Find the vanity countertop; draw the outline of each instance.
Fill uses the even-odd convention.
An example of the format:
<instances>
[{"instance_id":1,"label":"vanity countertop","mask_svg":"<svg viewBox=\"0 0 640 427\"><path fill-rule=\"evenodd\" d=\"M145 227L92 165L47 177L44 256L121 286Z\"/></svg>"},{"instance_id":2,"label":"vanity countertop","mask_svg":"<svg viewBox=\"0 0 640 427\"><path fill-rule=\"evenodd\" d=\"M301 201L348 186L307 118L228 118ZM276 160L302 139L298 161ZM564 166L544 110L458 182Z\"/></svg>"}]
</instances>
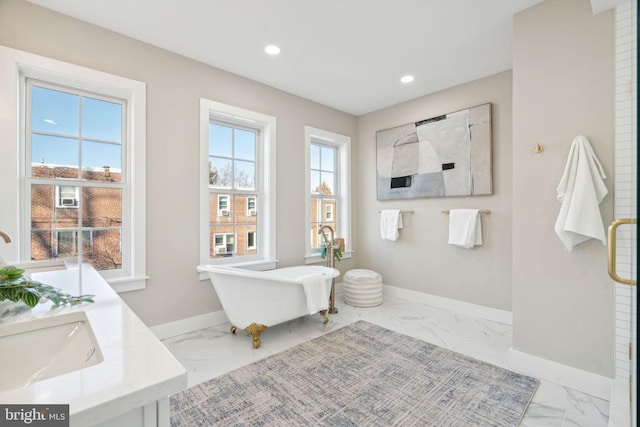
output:
<instances>
[{"instance_id":1,"label":"vanity countertop","mask_svg":"<svg viewBox=\"0 0 640 427\"><path fill-rule=\"evenodd\" d=\"M105 280L91 266L84 264L79 268L33 274L32 279L57 287L72 295L95 294L95 302L54 308L50 302L42 303L30 309L6 301L0 302L0 327L10 323L27 321L79 311L85 312L105 360L93 366L33 383L26 387L0 392L0 401L4 404L69 404L71 426L93 425L164 398L187 387L187 374L185 369L150 330L123 301ZM0 369L11 369L5 366Z\"/></svg>"}]
</instances>

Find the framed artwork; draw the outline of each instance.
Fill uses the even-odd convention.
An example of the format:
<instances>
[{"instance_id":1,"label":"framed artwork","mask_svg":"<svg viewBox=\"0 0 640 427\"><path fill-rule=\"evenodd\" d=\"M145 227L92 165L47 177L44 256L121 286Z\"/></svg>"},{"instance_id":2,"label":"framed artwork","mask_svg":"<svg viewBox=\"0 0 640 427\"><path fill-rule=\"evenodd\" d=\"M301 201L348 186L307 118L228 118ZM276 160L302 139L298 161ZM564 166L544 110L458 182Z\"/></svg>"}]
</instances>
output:
<instances>
[{"instance_id":1,"label":"framed artwork","mask_svg":"<svg viewBox=\"0 0 640 427\"><path fill-rule=\"evenodd\" d=\"M465 196L487 195L492 194L492 157L491 104L485 104L381 131L376 132L377 154L377 200L383 200L430 197Z\"/></svg>"}]
</instances>

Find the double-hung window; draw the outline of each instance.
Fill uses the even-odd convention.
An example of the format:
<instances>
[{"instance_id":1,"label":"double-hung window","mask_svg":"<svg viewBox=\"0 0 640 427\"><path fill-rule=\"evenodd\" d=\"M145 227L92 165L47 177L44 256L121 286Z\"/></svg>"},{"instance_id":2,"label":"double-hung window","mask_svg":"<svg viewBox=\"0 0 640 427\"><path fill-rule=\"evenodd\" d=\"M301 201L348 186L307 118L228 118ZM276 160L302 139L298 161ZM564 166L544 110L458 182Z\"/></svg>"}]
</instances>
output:
<instances>
[{"instance_id":1,"label":"double-hung window","mask_svg":"<svg viewBox=\"0 0 640 427\"><path fill-rule=\"evenodd\" d=\"M0 208L0 222L14 240L1 255L9 262L39 261L44 264L70 258L90 263L118 292L144 288L146 279L145 187L146 91L144 83L0 46L0 94L0 111L5 112L7 120L0 120L0 158L6 160L0 170L0 197L4 200L16 200Z\"/></svg>"},{"instance_id":2,"label":"double-hung window","mask_svg":"<svg viewBox=\"0 0 640 427\"><path fill-rule=\"evenodd\" d=\"M275 268L275 201L274 197L275 173L275 118L208 100L201 100L201 236L209 236L200 243L201 261L205 264L243 264L258 269Z\"/></svg>"},{"instance_id":3,"label":"double-hung window","mask_svg":"<svg viewBox=\"0 0 640 427\"><path fill-rule=\"evenodd\" d=\"M349 258L351 251L350 175L350 137L306 126L305 130L306 164L306 213L306 231L307 247L305 259L309 263L320 261L320 251L323 240L319 232L323 226L329 226L334 230L335 236L345 239L345 256Z\"/></svg>"},{"instance_id":4,"label":"double-hung window","mask_svg":"<svg viewBox=\"0 0 640 427\"><path fill-rule=\"evenodd\" d=\"M99 271L117 271L127 267L122 251L123 227L123 202L125 197L127 176L122 162L126 151L127 104L126 100L28 78L25 82L25 203L30 214L29 246L25 248L31 260L48 260L60 257L75 257L89 262Z\"/></svg>"},{"instance_id":5,"label":"double-hung window","mask_svg":"<svg viewBox=\"0 0 640 427\"><path fill-rule=\"evenodd\" d=\"M311 236L311 244L312 248L318 248L323 239L317 234L322 226L329 226L333 229L337 236L340 231L337 227L337 221L333 214L338 204L338 188L336 187L339 177L337 167L337 147L318 142L312 139L310 146L310 192L311 202L310 206Z\"/></svg>"},{"instance_id":6,"label":"double-hung window","mask_svg":"<svg viewBox=\"0 0 640 427\"><path fill-rule=\"evenodd\" d=\"M258 129L241 126L216 120L212 120L209 124L209 137L208 152L210 197L217 201L218 206L217 215L211 215L210 233L215 236L215 243L211 248L210 258L252 255L256 253L255 249L250 249L246 242L246 237L249 232L256 232L258 227L257 216L247 216L247 207L250 199L256 200L257 181L256 177L257 145L260 134ZM218 242L220 238L224 238L224 245ZM236 235L239 242L236 246Z\"/></svg>"}]
</instances>

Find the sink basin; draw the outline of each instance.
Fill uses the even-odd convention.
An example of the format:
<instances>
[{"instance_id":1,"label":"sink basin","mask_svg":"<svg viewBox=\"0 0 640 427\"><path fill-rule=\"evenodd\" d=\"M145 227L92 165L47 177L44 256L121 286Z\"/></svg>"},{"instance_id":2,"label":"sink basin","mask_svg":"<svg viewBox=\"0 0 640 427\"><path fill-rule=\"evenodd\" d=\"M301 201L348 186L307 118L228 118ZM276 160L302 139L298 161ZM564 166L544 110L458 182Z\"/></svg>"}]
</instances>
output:
<instances>
[{"instance_id":1,"label":"sink basin","mask_svg":"<svg viewBox=\"0 0 640 427\"><path fill-rule=\"evenodd\" d=\"M79 311L72 313L0 326L0 347L1 363L3 367L0 379L0 391L8 390L27 386L35 382L88 367L103 362L103 357L85 312Z\"/></svg>"}]
</instances>

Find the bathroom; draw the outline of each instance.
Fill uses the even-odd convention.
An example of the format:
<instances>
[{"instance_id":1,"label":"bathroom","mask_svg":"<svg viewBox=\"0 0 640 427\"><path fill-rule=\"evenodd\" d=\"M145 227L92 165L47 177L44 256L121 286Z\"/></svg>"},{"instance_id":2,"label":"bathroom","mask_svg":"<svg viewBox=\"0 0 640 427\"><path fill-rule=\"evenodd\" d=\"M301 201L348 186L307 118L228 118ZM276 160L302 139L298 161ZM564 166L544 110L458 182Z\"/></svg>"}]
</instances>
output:
<instances>
[{"instance_id":1,"label":"bathroom","mask_svg":"<svg viewBox=\"0 0 640 427\"><path fill-rule=\"evenodd\" d=\"M605 225L614 220L614 163L613 139L615 128L614 9L594 15L588 0L545 0L514 15L512 68L374 111L347 113L233 74L22 0L0 0L0 45L146 83L146 213L137 224L146 231L134 249L147 260L136 273L137 283L119 283L122 298L148 327L166 337L205 328L220 320L222 307L208 278L195 269L203 263L200 160L202 99L276 118L277 144L273 152L275 189L271 208L273 233L268 248L279 268L322 261L307 251L308 234L303 207L306 203L306 131L310 128L350 140L350 219L344 258L335 265L343 272L359 267L379 271L387 285L431 296L432 303L455 301L484 308L480 315L496 315L513 326L513 356L526 365L535 358L551 362L552 366L576 369L590 384L617 377L614 285L607 275L606 248L596 241L586 242L568 254L552 230L559 208L555 189L563 169L571 140L579 133L587 135L606 170L609 193L600 207ZM375 134L379 130L486 103L492 103L493 192L492 196L416 199L383 202L376 200L375 167L376 163ZM466 251L446 245L447 219L442 210L470 207L492 211L483 217L483 247ZM397 243L379 239L379 211L389 207L414 212L404 216L404 227ZM18 240L17 221L4 206L0 215L1 229ZM17 189L3 184L0 194L4 200L17 200ZM12 245L2 246L0 256L14 260ZM537 143L545 148L540 154L533 150ZM4 127L0 126L3 141L7 140Z\"/></svg>"}]
</instances>

